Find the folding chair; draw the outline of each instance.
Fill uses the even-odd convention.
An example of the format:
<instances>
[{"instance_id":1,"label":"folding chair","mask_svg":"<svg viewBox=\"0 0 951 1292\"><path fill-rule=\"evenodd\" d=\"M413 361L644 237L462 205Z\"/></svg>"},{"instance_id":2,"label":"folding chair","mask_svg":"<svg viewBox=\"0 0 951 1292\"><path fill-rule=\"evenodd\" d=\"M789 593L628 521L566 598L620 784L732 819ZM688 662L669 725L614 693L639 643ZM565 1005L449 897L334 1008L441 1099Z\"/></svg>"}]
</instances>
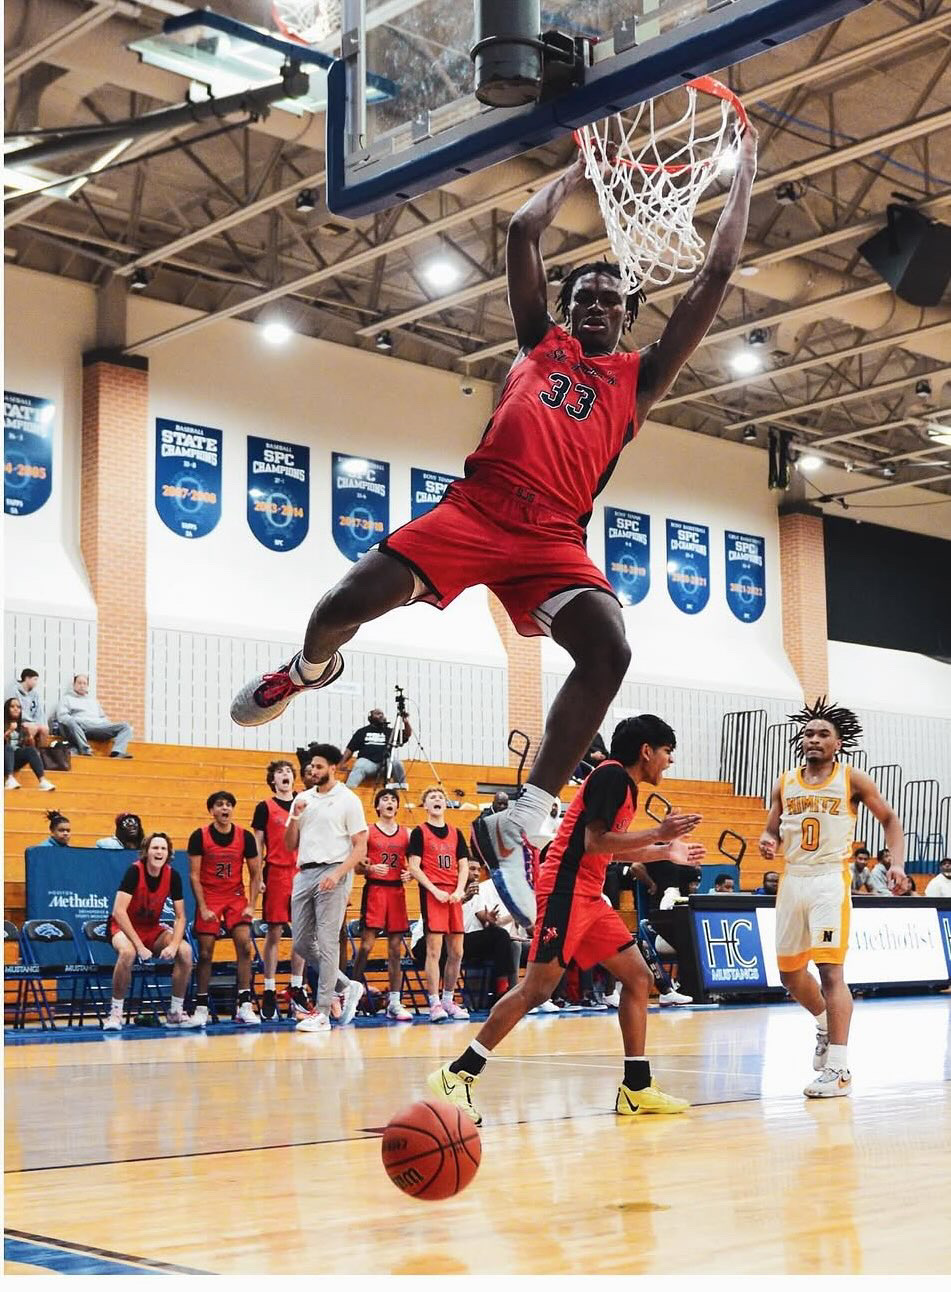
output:
<instances>
[{"instance_id":1,"label":"folding chair","mask_svg":"<svg viewBox=\"0 0 951 1292\"><path fill-rule=\"evenodd\" d=\"M111 980L117 957L109 932L108 920L97 918L85 922L81 929L88 961L97 971L89 977L89 996L100 1022L111 1006ZM147 1006L167 1013L168 1003L161 989L161 981L170 976L171 965L135 962L132 971L130 989L125 1008L126 1018L134 1016L138 1009ZM81 1009L80 1024L83 1020L85 1009ZM105 994L108 987L108 1000Z\"/></svg>"},{"instance_id":2,"label":"folding chair","mask_svg":"<svg viewBox=\"0 0 951 1292\"><path fill-rule=\"evenodd\" d=\"M408 937L402 938L401 969L401 995L408 993L414 1012L420 1015L423 1011L419 1003L420 998L424 1007L428 1007L428 995L421 971L413 959L411 945Z\"/></svg>"},{"instance_id":3,"label":"folding chair","mask_svg":"<svg viewBox=\"0 0 951 1292\"><path fill-rule=\"evenodd\" d=\"M48 1027L55 1030L55 1020L37 965L24 962L20 932L12 921L4 920L4 940L5 1024L8 1009L12 1009L14 1029L21 1029L25 1027L28 1008L35 1012L44 1030ZM12 1002L7 1001L6 983L16 983L16 996ZM13 951L14 961L8 962L8 947Z\"/></svg>"},{"instance_id":4,"label":"folding chair","mask_svg":"<svg viewBox=\"0 0 951 1292\"><path fill-rule=\"evenodd\" d=\"M24 958L47 978L54 977L56 981L56 999L52 1006L53 1017L65 1011L68 1026L72 1026L77 1004L81 1007L88 995L90 980L98 974L96 968L89 964L87 956L70 924L62 920L45 918L28 920L21 931L21 947ZM68 1006L63 1005L63 993L68 990L69 996ZM101 1013L94 1003L101 1022Z\"/></svg>"},{"instance_id":5,"label":"folding chair","mask_svg":"<svg viewBox=\"0 0 951 1292\"><path fill-rule=\"evenodd\" d=\"M219 1023L219 1003L223 1012L227 1008L230 1017L234 1015L237 1009L237 959L217 960L213 959L211 976L209 984L209 1013L212 1022ZM256 999L255 986L255 975L263 970L263 965L254 935L254 921L251 928L252 953L251 958L250 987L252 999ZM231 935L220 928L216 940L216 945L224 940L233 945Z\"/></svg>"},{"instance_id":6,"label":"folding chair","mask_svg":"<svg viewBox=\"0 0 951 1292\"><path fill-rule=\"evenodd\" d=\"M461 986L460 990L464 1001L468 1000L468 1007L474 1011L487 1010L489 990L492 983L492 965L485 962L473 965L466 965L464 961L461 967Z\"/></svg>"}]
</instances>

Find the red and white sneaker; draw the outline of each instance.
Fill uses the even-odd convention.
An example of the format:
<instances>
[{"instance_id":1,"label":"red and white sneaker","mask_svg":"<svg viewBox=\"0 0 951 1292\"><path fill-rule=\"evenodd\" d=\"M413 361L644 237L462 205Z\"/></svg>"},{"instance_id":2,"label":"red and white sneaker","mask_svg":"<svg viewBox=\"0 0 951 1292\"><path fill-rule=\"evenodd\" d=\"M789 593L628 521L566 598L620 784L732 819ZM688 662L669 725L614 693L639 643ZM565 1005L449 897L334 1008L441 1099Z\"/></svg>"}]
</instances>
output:
<instances>
[{"instance_id":1,"label":"red and white sneaker","mask_svg":"<svg viewBox=\"0 0 951 1292\"><path fill-rule=\"evenodd\" d=\"M289 671L298 658L299 653L275 672L252 677L233 699L230 712L233 722L243 726L257 726L276 719L296 696L306 691L318 690L337 680L344 670L344 661L339 652L335 652L319 678L312 682L300 686L291 679Z\"/></svg>"}]
</instances>

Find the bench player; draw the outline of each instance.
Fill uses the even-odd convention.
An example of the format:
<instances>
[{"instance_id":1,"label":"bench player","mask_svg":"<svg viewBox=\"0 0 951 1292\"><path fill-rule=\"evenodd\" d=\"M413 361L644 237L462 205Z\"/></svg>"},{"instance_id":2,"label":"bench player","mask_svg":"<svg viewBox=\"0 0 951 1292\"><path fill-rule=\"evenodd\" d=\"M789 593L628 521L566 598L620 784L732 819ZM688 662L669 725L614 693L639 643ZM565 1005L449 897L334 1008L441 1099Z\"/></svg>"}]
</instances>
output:
<instances>
[{"instance_id":1,"label":"bench player","mask_svg":"<svg viewBox=\"0 0 951 1292\"><path fill-rule=\"evenodd\" d=\"M469 850L461 831L445 822L446 797L442 789L430 786L422 793L421 804L426 814L426 821L412 830L408 847L408 869L419 884L421 913L426 947L425 973L429 997L431 1022L469 1019L468 1010L454 1002L454 992L461 968L464 938L464 918L462 906L468 875ZM447 950L441 1001L439 993L440 972L439 963L445 937Z\"/></svg>"},{"instance_id":2,"label":"bench player","mask_svg":"<svg viewBox=\"0 0 951 1292\"><path fill-rule=\"evenodd\" d=\"M402 979L401 959L403 937L410 932L404 885L412 878L406 862L411 832L396 819L399 808L399 793L394 789L380 789L373 799L378 820L369 827L366 862L356 868L366 876L361 905L361 943L350 972L354 979L361 980L377 936L386 933L389 988L389 998L385 1017L397 1021L411 1021L414 1015L402 1004L400 995Z\"/></svg>"},{"instance_id":3,"label":"bench player","mask_svg":"<svg viewBox=\"0 0 951 1292\"><path fill-rule=\"evenodd\" d=\"M844 975L851 910L851 862L857 805L863 803L882 825L892 857L886 880L894 892L903 876L904 841L901 822L868 775L838 760L839 753L855 747L863 731L854 713L822 699L789 718L800 725L794 740L805 764L783 773L773 787L769 815L758 845L762 856L772 862L781 846L786 860L776 899L776 951L781 980L787 991L815 1017L817 1033L813 1067L818 1074L803 1090L809 1098L844 1096L851 1092L851 1076L846 1059L853 1000ZM810 959L817 967L820 983L806 969Z\"/></svg>"},{"instance_id":4,"label":"bench player","mask_svg":"<svg viewBox=\"0 0 951 1292\"><path fill-rule=\"evenodd\" d=\"M658 341L639 352L617 352L621 336L635 321L640 295L622 296L618 268L604 262L580 265L565 279L558 302L566 326L558 326L549 314L547 279L539 242L567 198L586 183L581 159L528 200L509 221L506 255L509 299L519 350L496 410L465 466L465 480L452 484L435 509L395 531L357 563L312 611L301 651L271 672L251 678L231 703L232 720L249 727L276 719L296 695L330 685L345 668L339 650L363 624L397 607L421 600L443 608L468 587L485 583L499 598L520 635L548 634L572 656L574 666L550 709L542 741L524 792L508 811L474 823L475 840L501 897L519 924L531 927L536 907L520 846L523 834L533 835L589 746L628 669L630 654L619 602L585 550L585 529L596 496L609 480L622 449L634 438L654 404L665 394L714 321L743 248L756 161L756 133L750 126L742 138L732 185L702 268L674 309Z\"/></svg>"},{"instance_id":5,"label":"bench player","mask_svg":"<svg viewBox=\"0 0 951 1292\"><path fill-rule=\"evenodd\" d=\"M458 1106L481 1125L481 1116L472 1103L471 1090L495 1048L530 1010L548 1000L572 958L582 970L600 964L622 985L618 1015L624 1046L624 1070L614 1110L624 1116L646 1113L677 1114L689 1107L687 1101L662 1092L653 1081L645 1051L648 998L652 977L633 936L617 912L602 899L606 868L613 859L643 862L669 860L693 867L704 852L701 845L687 844L681 839L700 823L700 816L672 813L658 827L634 833L627 832L636 808L638 782L658 784L672 762L676 742L673 730L657 716L645 714L622 721L614 731L609 757L591 772L575 796L542 863L537 882L538 912L525 978L495 1005L488 1019L460 1058L430 1074L427 1083L435 1095Z\"/></svg>"}]
</instances>

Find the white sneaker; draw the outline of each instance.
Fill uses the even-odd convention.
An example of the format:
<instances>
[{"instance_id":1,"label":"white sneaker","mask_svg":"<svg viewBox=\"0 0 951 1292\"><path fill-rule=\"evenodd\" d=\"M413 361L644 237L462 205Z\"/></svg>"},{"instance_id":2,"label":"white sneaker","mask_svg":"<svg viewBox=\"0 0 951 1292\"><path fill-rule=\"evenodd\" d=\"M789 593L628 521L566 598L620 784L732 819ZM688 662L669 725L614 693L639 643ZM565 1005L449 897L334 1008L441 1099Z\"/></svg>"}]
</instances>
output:
<instances>
[{"instance_id":1,"label":"white sneaker","mask_svg":"<svg viewBox=\"0 0 951 1292\"><path fill-rule=\"evenodd\" d=\"M430 1007L430 1011L429 1016L430 1022L439 1022L444 1021L449 1018L448 1010L439 1002Z\"/></svg>"},{"instance_id":2,"label":"white sneaker","mask_svg":"<svg viewBox=\"0 0 951 1292\"><path fill-rule=\"evenodd\" d=\"M455 1020L465 1021L470 1019L469 1011L464 1007L459 1005L452 1000L448 1005L444 1007L449 1018Z\"/></svg>"},{"instance_id":3,"label":"white sneaker","mask_svg":"<svg viewBox=\"0 0 951 1292\"><path fill-rule=\"evenodd\" d=\"M12 774L6 777L4 785L5 790L17 790L22 787Z\"/></svg>"},{"instance_id":4,"label":"white sneaker","mask_svg":"<svg viewBox=\"0 0 951 1292\"><path fill-rule=\"evenodd\" d=\"M316 1012L298 1020L295 1031L300 1032L329 1032L332 1030L329 1018L324 1014L320 1012Z\"/></svg>"},{"instance_id":5,"label":"white sneaker","mask_svg":"<svg viewBox=\"0 0 951 1292\"><path fill-rule=\"evenodd\" d=\"M388 1004L386 1011L386 1018L397 1021L412 1021L414 1015L400 1002Z\"/></svg>"},{"instance_id":6,"label":"white sneaker","mask_svg":"<svg viewBox=\"0 0 951 1292\"><path fill-rule=\"evenodd\" d=\"M260 1025L261 1021L251 1001L245 1001L239 1007L234 1021L239 1024L246 1025Z\"/></svg>"},{"instance_id":7,"label":"white sneaker","mask_svg":"<svg viewBox=\"0 0 951 1292\"><path fill-rule=\"evenodd\" d=\"M620 1004L620 989L616 988L612 994L604 998L604 1004L609 1008L618 1009Z\"/></svg>"},{"instance_id":8,"label":"white sneaker","mask_svg":"<svg viewBox=\"0 0 951 1292\"><path fill-rule=\"evenodd\" d=\"M109 1016L102 1025L103 1031L121 1031L123 1027L123 1022L122 1015L110 1012Z\"/></svg>"},{"instance_id":9,"label":"white sneaker","mask_svg":"<svg viewBox=\"0 0 951 1292\"><path fill-rule=\"evenodd\" d=\"M204 1028L209 1023L209 1011L207 1006L198 1006L190 1016L186 1015L181 1022L180 1027L186 1029Z\"/></svg>"},{"instance_id":10,"label":"white sneaker","mask_svg":"<svg viewBox=\"0 0 951 1292\"><path fill-rule=\"evenodd\" d=\"M343 994L343 1003L338 1025L344 1026L352 1022L359 1003L366 991L364 984L358 981L351 981Z\"/></svg>"},{"instance_id":11,"label":"white sneaker","mask_svg":"<svg viewBox=\"0 0 951 1292\"><path fill-rule=\"evenodd\" d=\"M826 1066L826 1059L828 1054L829 1044L828 1034L817 1030L816 1037L816 1044L813 1059L813 1069L818 1072L822 1072Z\"/></svg>"},{"instance_id":12,"label":"white sneaker","mask_svg":"<svg viewBox=\"0 0 951 1292\"><path fill-rule=\"evenodd\" d=\"M554 1003L551 999L545 1001L530 1012L535 1013L544 1013L548 1014L561 1012L560 1007Z\"/></svg>"},{"instance_id":13,"label":"white sneaker","mask_svg":"<svg viewBox=\"0 0 951 1292\"><path fill-rule=\"evenodd\" d=\"M824 1098L846 1096L851 1093L851 1074L848 1070L840 1071L826 1066L813 1081L806 1086L803 1091L804 1095L810 1098Z\"/></svg>"},{"instance_id":14,"label":"white sneaker","mask_svg":"<svg viewBox=\"0 0 951 1292\"><path fill-rule=\"evenodd\" d=\"M672 987L668 992L659 995L658 999L660 1006L668 1006L685 1005L693 1003L693 998L676 990Z\"/></svg>"},{"instance_id":15,"label":"white sneaker","mask_svg":"<svg viewBox=\"0 0 951 1292\"><path fill-rule=\"evenodd\" d=\"M186 1016L183 1010L169 1008L165 1022L165 1026L169 1028L174 1028L183 1026L185 1022Z\"/></svg>"},{"instance_id":16,"label":"white sneaker","mask_svg":"<svg viewBox=\"0 0 951 1292\"><path fill-rule=\"evenodd\" d=\"M55 784L49 781L45 776L38 781L38 789L45 792L54 791L56 788Z\"/></svg>"}]
</instances>

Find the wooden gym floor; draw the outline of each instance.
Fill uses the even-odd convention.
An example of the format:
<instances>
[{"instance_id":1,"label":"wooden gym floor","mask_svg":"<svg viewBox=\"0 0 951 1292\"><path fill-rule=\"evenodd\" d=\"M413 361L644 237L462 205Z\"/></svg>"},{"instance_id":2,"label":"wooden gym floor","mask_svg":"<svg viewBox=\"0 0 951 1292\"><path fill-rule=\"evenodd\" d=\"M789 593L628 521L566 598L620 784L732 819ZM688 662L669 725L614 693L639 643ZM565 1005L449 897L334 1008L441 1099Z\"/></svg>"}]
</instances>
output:
<instances>
[{"instance_id":1,"label":"wooden gym floor","mask_svg":"<svg viewBox=\"0 0 951 1292\"><path fill-rule=\"evenodd\" d=\"M854 1097L810 1102L799 1093L811 1074L812 1029L800 1009L790 1005L651 1012L648 1045L661 1086L693 1100L684 1117L617 1119L611 1111L619 1073L619 1035L614 1014L528 1017L491 1062L477 1092L485 1115L482 1167L468 1191L445 1203L414 1202L398 1192L381 1170L379 1129L397 1110L425 1094L424 1077L438 1062L459 1053L474 1024L356 1026L320 1036L273 1030L255 1034L98 1037L88 1042L6 1046L6 1269L7 1273L434 1274L569 1273L925 1274L951 1269L951 1226L947 1222L947 1149L951 1136L951 996L857 1001L850 1052Z\"/></svg>"}]
</instances>

